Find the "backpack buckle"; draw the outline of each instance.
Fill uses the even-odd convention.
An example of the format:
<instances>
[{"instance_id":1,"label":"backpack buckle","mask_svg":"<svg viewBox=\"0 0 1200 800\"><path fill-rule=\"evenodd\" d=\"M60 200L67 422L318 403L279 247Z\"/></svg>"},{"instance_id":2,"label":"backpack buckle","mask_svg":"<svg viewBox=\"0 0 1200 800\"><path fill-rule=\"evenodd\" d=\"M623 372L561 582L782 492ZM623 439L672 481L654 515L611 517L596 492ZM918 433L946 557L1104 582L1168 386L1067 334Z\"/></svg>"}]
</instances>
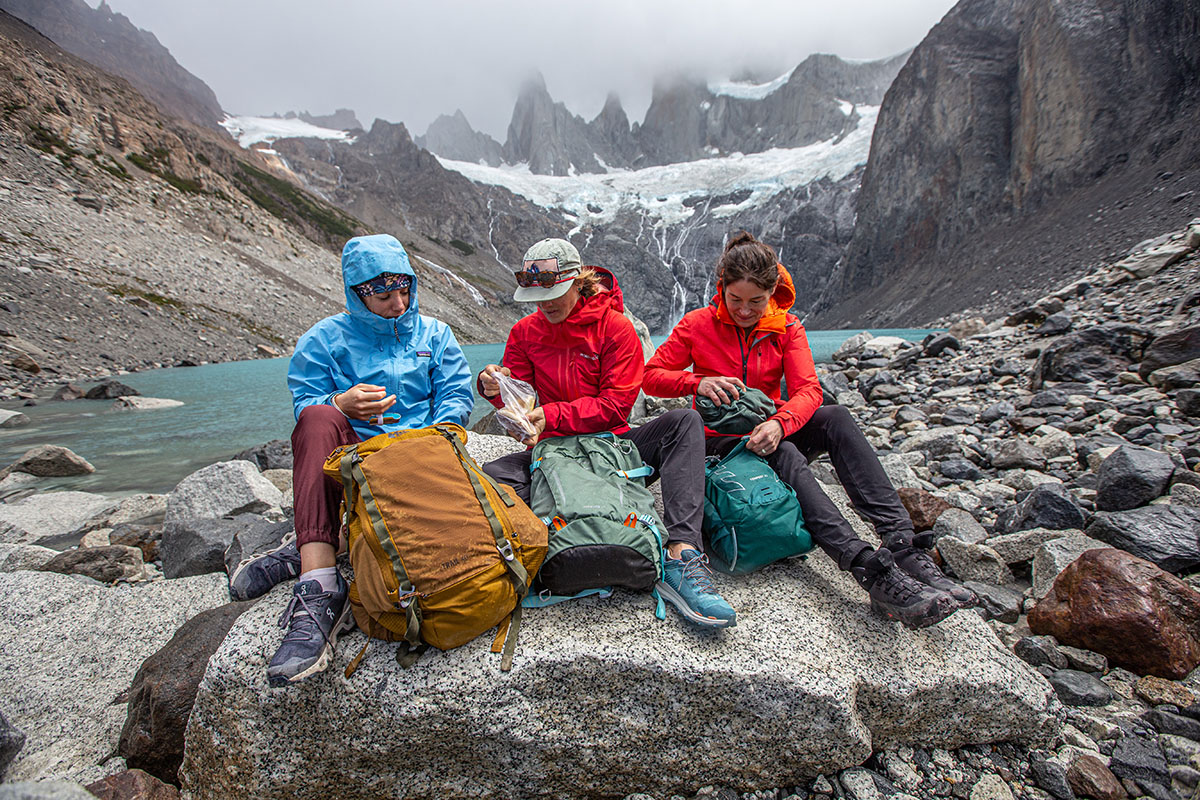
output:
<instances>
[{"instance_id":1,"label":"backpack buckle","mask_svg":"<svg viewBox=\"0 0 1200 800\"><path fill-rule=\"evenodd\" d=\"M513 561L515 557L511 542L506 539L502 545L498 546L498 549L503 558L507 561Z\"/></svg>"},{"instance_id":2,"label":"backpack buckle","mask_svg":"<svg viewBox=\"0 0 1200 800\"><path fill-rule=\"evenodd\" d=\"M639 520L639 519L636 513L629 513L623 522L623 525L626 527L635 528Z\"/></svg>"},{"instance_id":3,"label":"backpack buckle","mask_svg":"<svg viewBox=\"0 0 1200 800\"><path fill-rule=\"evenodd\" d=\"M411 591L399 596L396 605L399 609L407 609L411 604L413 600L419 596L419 592L415 589Z\"/></svg>"}]
</instances>

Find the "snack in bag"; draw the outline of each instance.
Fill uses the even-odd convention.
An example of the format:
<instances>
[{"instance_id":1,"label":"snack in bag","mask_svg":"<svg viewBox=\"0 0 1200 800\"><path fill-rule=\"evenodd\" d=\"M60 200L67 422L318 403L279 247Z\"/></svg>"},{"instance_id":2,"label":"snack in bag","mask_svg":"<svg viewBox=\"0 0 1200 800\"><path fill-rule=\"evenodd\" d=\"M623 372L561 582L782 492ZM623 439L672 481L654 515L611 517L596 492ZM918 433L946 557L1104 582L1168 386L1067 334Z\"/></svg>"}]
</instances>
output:
<instances>
[{"instance_id":1,"label":"snack in bag","mask_svg":"<svg viewBox=\"0 0 1200 800\"><path fill-rule=\"evenodd\" d=\"M498 410L496 418L505 430L523 440L530 438L536 434L536 430L526 417L537 405L536 392L530 384L499 373L493 375L499 384L503 407Z\"/></svg>"}]
</instances>

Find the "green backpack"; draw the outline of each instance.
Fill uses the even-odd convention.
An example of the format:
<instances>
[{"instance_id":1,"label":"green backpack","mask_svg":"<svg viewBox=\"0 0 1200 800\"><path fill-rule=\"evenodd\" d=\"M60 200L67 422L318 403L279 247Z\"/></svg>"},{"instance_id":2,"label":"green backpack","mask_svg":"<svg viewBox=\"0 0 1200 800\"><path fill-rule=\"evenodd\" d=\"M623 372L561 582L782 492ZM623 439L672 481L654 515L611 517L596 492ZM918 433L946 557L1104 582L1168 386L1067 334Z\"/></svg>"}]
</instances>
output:
<instances>
[{"instance_id":1,"label":"green backpack","mask_svg":"<svg viewBox=\"0 0 1200 800\"><path fill-rule=\"evenodd\" d=\"M654 471L643 463L633 442L605 433L547 438L533 448L531 467L531 509L550 527L549 549L534 588L555 597L543 603L615 586L643 591L652 589L662 574L663 543L653 499L643 480ZM532 595L526 605L539 605Z\"/></svg>"},{"instance_id":2,"label":"green backpack","mask_svg":"<svg viewBox=\"0 0 1200 800\"><path fill-rule=\"evenodd\" d=\"M710 457L706 466L705 502L703 528L707 543L706 549L718 569L733 574L747 574L773 562L812 550L813 541L804 524L801 508L793 490L783 482L764 459L746 450L744 438L723 458Z\"/></svg>"},{"instance_id":3,"label":"green backpack","mask_svg":"<svg viewBox=\"0 0 1200 800\"><path fill-rule=\"evenodd\" d=\"M720 434L744 435L749 433L759 424L777 412L776 404L760 390L748 387L734 402L718 406L710 399L701 395L695 396L695 407L707 428Z\"/></svg>"}]
</instances>

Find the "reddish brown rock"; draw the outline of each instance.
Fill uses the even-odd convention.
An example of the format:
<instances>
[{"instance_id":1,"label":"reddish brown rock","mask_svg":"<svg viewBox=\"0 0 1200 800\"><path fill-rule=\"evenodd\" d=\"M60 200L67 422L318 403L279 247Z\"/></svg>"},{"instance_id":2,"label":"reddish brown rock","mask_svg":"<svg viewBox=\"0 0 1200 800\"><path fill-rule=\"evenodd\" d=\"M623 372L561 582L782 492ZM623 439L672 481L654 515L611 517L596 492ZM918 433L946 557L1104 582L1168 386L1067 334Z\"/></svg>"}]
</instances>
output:
<instances>
[{"instance_id":1,"label":"reddish brown rock","mask_svg":"<svg viewBox=\"0 0 1200 800\"><path fill-rule=\"evenodd\" d=\"M1138 679L1134 688L1135 694L1144 701L1151 706L1169 704L1184 708L1191 707L1196 701L1196 695L1185 686L1177 682L1168 680L1151 675L1147 675Z\"/></svg>"},{"instance_id":2,"label":"reddish brown rock","mask_svg":"<svg viewBox=\"0 0 1200 800\"><path fill-rule=\"evenodd\" d=\"M920 532L932 529L934 524L939 516L951 507L948 502L921 489L905 487L897 490L902 503L910 515L916 532Z\"/></svg>"},{"instance_id":3,"label":"reddish brown rock","mask_svg":"<svg viewBox=\"0 0 1200 800\"><path fill-rule=\"evenodd\" d=\"M1181 581L1147 561L1117 549L1105 548L1086 551L1057 577L1049 594L1028 614L1028 624L1034 633L1054 636L1060 643L1104 654L1112 664L1138 673L1180 680L1200 662L1200 594Z\"/></svg>"},{"instance_id":4,"label":"reddish brown rock","mask_svg":"<svg viewBox=\"0 0 1200 800\"><path fill-rule=\"evenodd\" d=\"M1077 757L1067 769L1068 784L1077 796L1091 798L1098 800L1125 800L1127 794L1121 783L1101 760L1093 756L1084 754Z\"/></svg>"},{"instance_id":5,"label":"reddish brown rock","mask_svg":"<svg viewBox=\"0 0 1200 800\"><path fill-rule=\"evenodd\" d=\"M84 787L90 792L102 800L179 800L180 794L176 787L165 783L139 769L131 769L110 776Z\"/></svg>"}]
</instances>

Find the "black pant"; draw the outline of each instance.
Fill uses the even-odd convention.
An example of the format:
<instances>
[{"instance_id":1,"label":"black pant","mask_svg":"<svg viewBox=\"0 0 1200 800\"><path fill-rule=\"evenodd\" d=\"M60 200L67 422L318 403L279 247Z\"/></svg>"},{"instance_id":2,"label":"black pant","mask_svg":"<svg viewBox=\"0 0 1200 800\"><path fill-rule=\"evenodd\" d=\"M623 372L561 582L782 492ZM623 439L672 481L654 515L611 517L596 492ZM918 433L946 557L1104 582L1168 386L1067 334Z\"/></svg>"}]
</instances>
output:
<instances>
[{"instance_id":1,"label":"black pant","mask_svg":"<svg viewBox=\"0 0 1200 800\"><path fill-rule=\"evenodd\" d=\"M693 409L681 409L668 412L643 425L618 435L635 443L644 462L654 468L655 474L648 482L661 478L667 543L682 542L702 551L701 525L703 516L705 442L702 421ZM525 451L505 456L483 465L483 470L498 482L510 486L525 502L529 503L531 451Z\"/></svg>"},{"instance_id":2,"label":"black pant","mask_svg":"<svg viewBox=\"0 0 1200 800\"><path fill-rule=\"evenodd\" d=\"M896 553L912 546L913 529L911 519L881 465L875 452L845 407L837 405L821 406L801 429L783 440L767 461L781 478L796 491L806 524L814 540L843 570L847 570L858 554L873 547L857 536L852 527L825 493L809 468L809 460L825 452L829 453L839 479L856 509L872 522L884 545ZM738 438L710 438L707 443L707 454L725 455L734 447Z\"/></svg>"}]
</instances>

